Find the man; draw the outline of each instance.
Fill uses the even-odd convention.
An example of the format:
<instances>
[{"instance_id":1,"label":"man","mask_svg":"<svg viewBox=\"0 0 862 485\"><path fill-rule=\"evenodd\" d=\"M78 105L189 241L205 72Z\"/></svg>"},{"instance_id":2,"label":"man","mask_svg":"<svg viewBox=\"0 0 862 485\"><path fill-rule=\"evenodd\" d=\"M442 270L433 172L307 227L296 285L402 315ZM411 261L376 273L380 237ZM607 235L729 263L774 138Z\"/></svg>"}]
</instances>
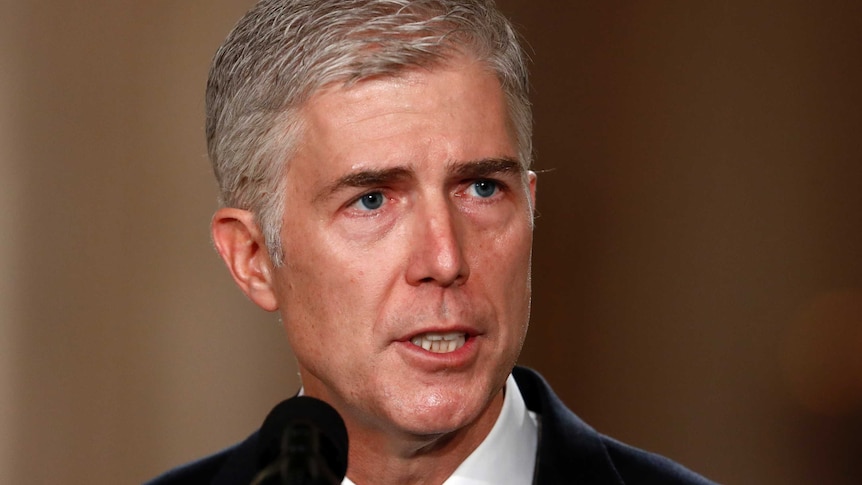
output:
<instances>
[{"instance_id":1,"label":"man","mask_svg":"<svg viewBox=\"0 0 862 485\"><path fill-rule=\"evenodd\" d=\"M490 0L263 0L245 15L215 56L207 91L207 136L209 151L221 189L222 205L212 220L213 241L238 285L251 300L268 311L278 311L298 362L304 394L330 403L343 417L351 441L346 484L708 483L669 460L628 447L598 434L567 410L537 374L514 366L526 334L530 303L530 267L536 174L528 170L531 159L531 120L524 58L512 28ZM255 474L256 433L244 443L159 478L154 483L250 484Z\"/></svg>"}]
</instances>

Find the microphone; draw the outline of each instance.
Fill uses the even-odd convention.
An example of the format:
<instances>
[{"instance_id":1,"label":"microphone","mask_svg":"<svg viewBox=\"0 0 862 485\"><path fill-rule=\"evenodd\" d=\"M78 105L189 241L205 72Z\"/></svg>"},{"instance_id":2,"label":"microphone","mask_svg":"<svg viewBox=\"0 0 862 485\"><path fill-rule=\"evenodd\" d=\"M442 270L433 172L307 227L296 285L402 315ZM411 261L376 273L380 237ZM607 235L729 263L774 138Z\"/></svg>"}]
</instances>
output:
<instances>
[{"instance_id":1,"label":"microphone","mask_svg":"<svg viewBox=\"0 0 862 485\"><path fill-rule=\"evenodd\" d=\"M259 434L258 453L258 472L250 485L340 485L347 471L348 441L347 430L342 419L335 409L323 401L307 396L299 396L281 402L267 416Z\"/></svg>"}]
</instances>

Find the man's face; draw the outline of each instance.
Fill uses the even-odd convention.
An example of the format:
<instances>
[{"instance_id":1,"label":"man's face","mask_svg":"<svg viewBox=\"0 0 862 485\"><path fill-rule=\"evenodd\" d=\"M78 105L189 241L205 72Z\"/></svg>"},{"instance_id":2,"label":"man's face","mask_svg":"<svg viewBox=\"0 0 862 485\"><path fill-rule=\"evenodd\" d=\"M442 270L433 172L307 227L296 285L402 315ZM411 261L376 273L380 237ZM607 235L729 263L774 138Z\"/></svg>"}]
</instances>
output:
<instances>
[{"instance_id":1,"label":"man's face","mask_svg":"<svg viewBox=\"0 0 862 485\"><path fill-rule=\"evenodd\" d=\"M303 109L306 130L298 154L289 162L282 234L285 265L274 270L274 291L288 336L297 357L306 393L331 402L352 426L415 435L431 435L459 430L488 413L519 353L527 329L530 295L530 264L535 174L523 170L499 81L477 63L461 58L445 67L412 70L397 77L374 78L349 87L336 86L320 91Z\"/></svg>"}]
</instances>

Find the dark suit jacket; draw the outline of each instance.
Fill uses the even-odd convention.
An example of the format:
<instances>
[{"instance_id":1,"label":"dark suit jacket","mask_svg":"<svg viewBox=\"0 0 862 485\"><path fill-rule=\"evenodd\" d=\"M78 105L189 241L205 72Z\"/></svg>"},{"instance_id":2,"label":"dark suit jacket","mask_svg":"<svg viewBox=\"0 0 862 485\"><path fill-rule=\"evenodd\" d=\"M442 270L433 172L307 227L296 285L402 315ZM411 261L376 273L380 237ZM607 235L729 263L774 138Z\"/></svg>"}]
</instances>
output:
<instances>
[{"instance_id":1,"label":"dark suit jacket","mask_svg":"<svg viewBox=\"0 0 862 485\"><path fill-rule=\"evenodd\" d=\"M574 485L637 484L644 485L707 484L711 482L666 458L631 447L598 433L569 410L552 391L547 383L538 373L526 368L516 367L513 374L528 408L540 417L540 432L534 483L541 485ZM243 442L211 456L173 470L151 481L148 485L248 485L256 473L258 432L256 432Z\"/></svg>"}]
</instances>

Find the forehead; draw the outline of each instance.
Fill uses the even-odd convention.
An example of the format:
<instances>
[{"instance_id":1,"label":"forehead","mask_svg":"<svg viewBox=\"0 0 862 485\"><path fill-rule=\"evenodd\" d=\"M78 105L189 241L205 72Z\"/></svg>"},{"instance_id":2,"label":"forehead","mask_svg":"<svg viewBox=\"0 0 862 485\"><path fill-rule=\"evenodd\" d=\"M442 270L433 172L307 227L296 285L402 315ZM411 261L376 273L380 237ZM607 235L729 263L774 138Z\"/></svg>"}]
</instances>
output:
<instances>
[{"instance_id":1,"label":"forehead","mask_svg":"<svg viewBox=\"0 0 862 485\"><path fill-rule=\"evenodd\" d=\"M304 131L301 151L326 152L328 158L346 158L358 162L370 162L362 157L381 156L383 151L396 158L407 159L415 157L435 158L445 156L451 160L490 157L516 158L514 129L507 109L506 98L497 77L480 62L465 58L432 68L417 68L404 71L396 75L371 78L352 84L332 84L317 92L301 109Z\"/></svg>"}]
</instances>

